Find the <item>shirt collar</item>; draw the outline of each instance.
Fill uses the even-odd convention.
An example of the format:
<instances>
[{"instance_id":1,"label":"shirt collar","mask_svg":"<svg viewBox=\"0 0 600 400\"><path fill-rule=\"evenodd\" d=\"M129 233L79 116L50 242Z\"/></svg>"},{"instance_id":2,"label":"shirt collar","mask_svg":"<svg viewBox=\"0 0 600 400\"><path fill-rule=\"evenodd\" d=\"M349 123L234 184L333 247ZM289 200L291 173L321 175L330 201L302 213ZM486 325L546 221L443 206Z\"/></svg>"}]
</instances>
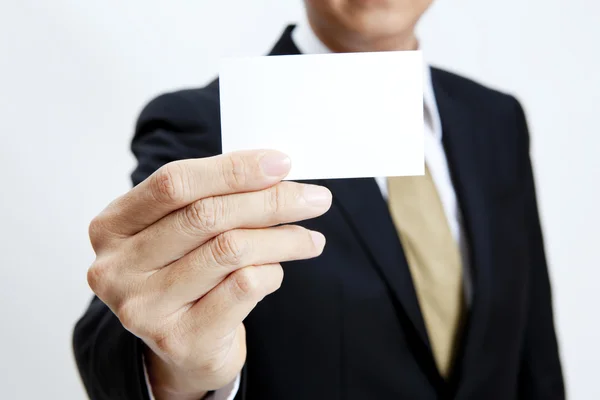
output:
<instances>
[{"instance_id":1,"label":"shirt collar","mask_svg":"<svg viewBox=\"0 0 600 400\"><path fill-rule=\"evenodd\" d=\"M423 82L424 116L425 122L431 129L430 130L437 139L441 141L442 131L440 118L432 82L430 65L426 62L424 63ZM322 43L313 31L306 17L298 23L292 33L292 40L301 53L306 54L322 54L333 53L330 49Z\"/></svg>"}]
</instances>

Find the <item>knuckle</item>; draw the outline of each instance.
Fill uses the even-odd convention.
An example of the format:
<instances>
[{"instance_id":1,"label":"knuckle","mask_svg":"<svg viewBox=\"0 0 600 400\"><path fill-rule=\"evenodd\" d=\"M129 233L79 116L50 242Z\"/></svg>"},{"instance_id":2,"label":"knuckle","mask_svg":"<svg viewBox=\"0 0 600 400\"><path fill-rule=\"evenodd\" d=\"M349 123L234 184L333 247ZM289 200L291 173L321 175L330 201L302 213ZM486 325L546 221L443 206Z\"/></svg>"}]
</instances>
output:
<instances>
[{"instance_id":1,"label":"knuckle","mask_svg":"<svg viewBox=\"0 0 600 400\"><path fill-rule=\"evenodd\" d=\"M229 154L222 164L222 173L224 182L231 191L236 192L244 188L247 182L247 162L242 156L235 154Z\"/></svg>"},{"instance_id":2,"label":"knuckle","mask_svg":"<svg viewBox=\"0 0 600 400\"><path fill-rule=\"evenodd\" d=\"M168 204L180 204L186 200L189 189L189 182L187 182L186 174L182 162L171 162L158 169L153 176L150 187L152 192L152 194L156 201Z\"/></svg>"},{"instance_id":3,"label":"knuckle","mask_svg":"<svg viewBox=\"0 0 600 400\"><path fill-rule=\"evenodd\" d=\"M214 231L219 221L224 215L222 201L220 198L211 197L197 201L186 208L184 213L186 221L186 225L193 229L191 230L209 233Z\"/></svg>"},{"instance_id":4,"label":"knuckle","mask_svg":"<svg viewBox=\"0 0 600 400\"><path fill-rule=\"evenodd\" d=\"M165 335L156 335L153 341L155 344L158 351L167 356L174 364L179 365L183 365L188 356L187 348L176 335L170 333Z\"/></svg>"},{"instance_id":5,"label":"knuckle","mask_svg":"<svg viewBox=\"0 0 600 400\"><path fill-rule=\"evenodd\" d=\"M142 315L140 308L132 298L128 300L124 301L119 306L116 314L124 328L133 333L137 336L145 336L146 331Z\"/></svg>"},{"instance_id":6,"label":"knuckle","mask_svg":"<svg viewBox=\"0 0 600 400\"><path fill-rule=\"evenodd\" d=\"M285 207L286 203L286 192L284 187L280 183L268 189L265 193L265 212L274 214L279 212Z\"/></svg>"},{"instance_id":7,"label":"knuckle","mask_svg":"<svg viewBox=\"0 0 600 400\"><path fill-rule=\"evenodd\" d=\"M246 242L239 237L242 235L238 235L230 231L221 234L215 237L212 242L212 246L210 246L213 258L218 265L227 266L237 266L241 265L246 251Z\"/></svg>"},{"instance_id":8,"label":"knuckle","mask_svg":"<svg viewBox=\"0 0 600 400\"><path fill-rule=\"evenodd\" d=\"M98 251L103 248L108 238L108 231L106 228L106 222L104 218L100 216L96 216L89 224L88 231L90 242L94 251Z\"/></svg>"},{"instance_id":9,"label":"knuckle","mask_svg":"<svg viewBox=\"0 0 600 400\"><path fill-rule=\"evenodd\" d=\"M247 267L236 271L230 275L231 290L236 300L242 301L258 297L258 293L260 289L260 280L256 273L255 267Z\"/></svg>"},{"instance_id":10,"label":"knuckle","mask_svg":"<svg viewBox=\"0 0 600 400\"><path fill-rule=\"evenodd\" d=\"M87 277L88 285L92 290L99 298L104 299L107 293L107 289L110 285L110 267L107 263L99 262L97 259L90 267L87 273Z\"/></svg>"}]
</instances>

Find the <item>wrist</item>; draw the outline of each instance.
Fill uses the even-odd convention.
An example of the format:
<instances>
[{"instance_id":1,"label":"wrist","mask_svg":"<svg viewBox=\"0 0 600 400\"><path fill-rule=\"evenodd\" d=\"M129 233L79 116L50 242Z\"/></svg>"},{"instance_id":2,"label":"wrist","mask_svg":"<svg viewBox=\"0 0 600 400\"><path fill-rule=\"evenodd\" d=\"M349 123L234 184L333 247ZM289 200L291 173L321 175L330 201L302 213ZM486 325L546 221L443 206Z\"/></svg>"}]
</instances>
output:
<instances>
[{"instance_id":1,"label":"wrist","mask_svg":"<svg viewBox=\"0 0 600 400\"><path fill-rule=\"evenodd\" d=\"M198 379L188 379L188 373L183 371L179 372L163 360L150 349L146 347L144 358L148 381L151 390L155 400L201 400L205 398L209 392L205 390L195 387L194 383L198 383Z\"/></svg>"}]
</instances>

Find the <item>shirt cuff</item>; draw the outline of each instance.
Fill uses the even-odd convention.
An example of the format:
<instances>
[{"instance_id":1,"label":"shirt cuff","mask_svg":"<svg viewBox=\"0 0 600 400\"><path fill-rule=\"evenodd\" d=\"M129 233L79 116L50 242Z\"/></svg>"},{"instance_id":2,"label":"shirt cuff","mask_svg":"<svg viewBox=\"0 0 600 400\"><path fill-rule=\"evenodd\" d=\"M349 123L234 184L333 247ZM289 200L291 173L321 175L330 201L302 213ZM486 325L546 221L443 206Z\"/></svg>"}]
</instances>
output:
<instances>
[{"instance_id":1,"label":"shirt cuff","mask_svg":"<svg viewBox=\"0 0 600 400\"><path fill-rule=\"evenodd\" d=\"M212 392L205 396L202 400L234 400L235 397L239 390L241 378L240 373L234 378L236 379L224 387ZM145 381L148 393L149 399L151 400L155 400L150 382L145 360L143 357L143 366Z\"/></svg>"},{"instance_id":2,"label":"shirt cuff","mask_svg":"<svg viewBox=\"0 0 600 400\"><path fill-rule=\"evenodd\" d=\"M235 397L239 390L240 383L241 377L239 373L235 378L236 379L224 387L217 390L207 395L203 400L234 400Z\"/></svg>"}]
</instances>

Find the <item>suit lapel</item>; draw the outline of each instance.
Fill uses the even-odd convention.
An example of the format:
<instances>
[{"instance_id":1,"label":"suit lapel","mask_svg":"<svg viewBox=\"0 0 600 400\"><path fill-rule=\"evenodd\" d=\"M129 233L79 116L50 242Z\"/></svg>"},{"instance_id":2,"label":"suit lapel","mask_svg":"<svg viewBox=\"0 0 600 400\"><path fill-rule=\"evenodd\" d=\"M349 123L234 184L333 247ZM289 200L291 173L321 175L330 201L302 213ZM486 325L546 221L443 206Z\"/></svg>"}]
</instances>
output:
<instances>
[{"instance_id":1,"label":"suit lapel","mask_svg":"<svg viewBox=\"0 0 600 400\"><path fill-rule=\"evenodd\" d=\"M268 55L274 56L281 55L298 55L302 53L300 51L294 43L291 36L292 32L295 27L294 25L288 25L282 35L272 49Z\"/></svg>"},{"instance_id":2,"label":"suit lapel","mask_svg":"<svg viewBox=\"0 0 600 400\"><path fill-rule=\"evenodd\" d=\"M469 249L468 253L469 257L468 263L473 287L473 296L457 352L457 358L452 379L455 385L459 380L460 371L465 369L463 364L474 357L468 356L477 350L479 343L485 336L486 321L488 317L492 282L491 237L489 218L485 195L487 183L482 174L482 169L484 153L485 127L484 121L477 119L472 106L470 107L444 88L442 71L432 69L433 85L442 123L443 133L443 142L454 186L463 218L463 231L466 236Z\"/></svg>"},{"instance_id":3,"label":"suit lapel","mask_svg":"<svg viewBox=\"0 0 600 400\"><path fill-rule=\"evenodd\" d=\"M378 186L374 179L361 178L359 179L348 179L326 180L325 184L332 191L335 204L339 206L347 220L371 257L388 286L394 297L403 307L406 314L421 338L427 343L427 333L420 311L410 272L396 231L390 216L389 211Z\"/></svg>"},{"instance_id":4,"label":"suit lapel","mask_svg":"<svg viewBox=\"0 0 600 400\"><path fill-rule=\"evenodd\" d=\"M374 178L359 178L357 179L346 179L326 180L322 183L332 191L334 204L342 213L372 261L372 264L386 283L398 315L399 321L403 324L411 349L415 353L415 357L432 380L434 384L439 385L441 381L431 352L426 329L419 306L408 265L386 203Z\"/></svg>"}]
</instances>

